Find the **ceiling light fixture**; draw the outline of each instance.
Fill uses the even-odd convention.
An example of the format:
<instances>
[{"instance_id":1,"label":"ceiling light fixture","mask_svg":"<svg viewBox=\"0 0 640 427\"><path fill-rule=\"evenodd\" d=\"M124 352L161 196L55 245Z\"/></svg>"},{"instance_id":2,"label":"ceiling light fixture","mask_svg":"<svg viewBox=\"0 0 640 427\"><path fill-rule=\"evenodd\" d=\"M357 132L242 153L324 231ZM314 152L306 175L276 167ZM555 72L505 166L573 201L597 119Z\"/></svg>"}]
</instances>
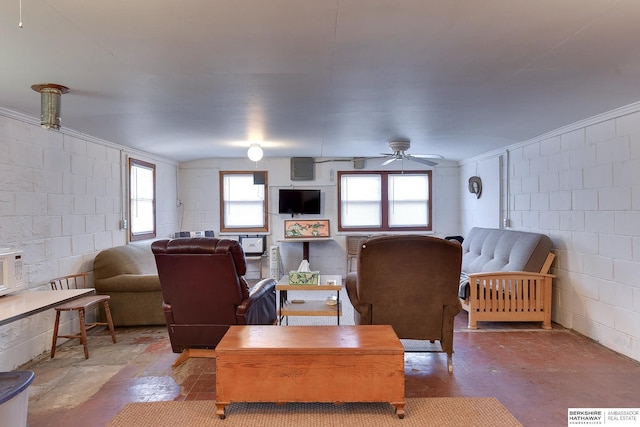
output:
<instances>
[{"instance_id":1,"label":"ceiling light fixture","mask_svg":"<svg viewBox=\"0 0 640 427\"><path fill-rule=\"evenodd\" d=\"M251 144L251 145L248 150L247 154L249 159L255 162L257 162L263 158L263 151L259 144Z\"/></svg>"},{"instance_id":2,"label":"ceiling light fixture","mask_svg":"<svg viewBox=\"0 0 640 427\"><path fill-rule=\"evenodd\" d=\"M30 86L33 90L41 94L41 126L46 129L52 129L56 130L60 129L61 116L60 112L61 108L61 95L69 92L69 88L58 84L53 84L48 83L44 84L37 84Z\"/></svg>"}]
</instances>

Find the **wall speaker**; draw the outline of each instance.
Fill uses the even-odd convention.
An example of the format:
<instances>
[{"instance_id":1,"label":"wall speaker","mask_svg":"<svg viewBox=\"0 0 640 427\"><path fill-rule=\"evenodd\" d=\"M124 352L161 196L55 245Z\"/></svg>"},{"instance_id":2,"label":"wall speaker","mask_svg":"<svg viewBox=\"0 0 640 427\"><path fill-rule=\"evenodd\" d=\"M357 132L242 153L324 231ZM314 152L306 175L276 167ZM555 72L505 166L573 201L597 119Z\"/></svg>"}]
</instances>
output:
<instances>
[{"instance_id":1,"label":"wall speaker","mask_svg":"<svg viewBox=\"0 0 640 427\"><path fill-rule=\"evenodd\" d=\"M290 159L291 163L291 181L305 181L314 180L315 176L315 163L314 158L310 157L294 157Z\"/></svg>"},{"instance_id":2,"label":"wall speaker","mask_svg":"<svg viewBox=\"0 0 640 427\"><path fill-rule=\"evenodd\" d=\"M365 159L363 158L354 158L353 161L353 168L356 169L364 169L365 165Z\"/></svg>"}]
</instances>

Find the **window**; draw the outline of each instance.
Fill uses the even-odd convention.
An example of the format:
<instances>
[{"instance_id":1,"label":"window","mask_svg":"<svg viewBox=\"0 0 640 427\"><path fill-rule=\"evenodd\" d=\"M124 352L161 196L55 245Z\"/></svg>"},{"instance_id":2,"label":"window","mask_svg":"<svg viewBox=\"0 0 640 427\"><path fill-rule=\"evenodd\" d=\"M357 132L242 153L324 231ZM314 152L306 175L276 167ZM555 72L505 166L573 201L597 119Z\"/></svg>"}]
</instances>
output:
<instances>
[{"instance_id":1,"label":"window","mask_svg":"<svg viewBox=\"0 0 640 427\"><path fill-rule=\"evenodd\" d=\"M415 231L432 231L431 214L432 210L431 199L431 171L399 172L338 172L338 230L343 231Z\"/></svg>"},{"instance_id":2,"label":"window","mask_svg":"<svg viewBox=\"0 0 640 427\"><path fill-rule=\"evenodd\" d=\"M129 160L129 193L130 197L129 206L130 241L134 241L148 239L156 237L156 223L155 206L156 202L155 179L155 166L156 165L131 158Z\"/></svg>"},{"instance_id":3,"label":"window","mask_svg":"<svg viewBox=\"0 0 640 427\"><path fill-rule=\"evenodd\" d=\"M221 197L221 232L268 232L267 214L268 210L267 193L267 172L224 172L220 171Z\"/></svg>"}]
</instances>

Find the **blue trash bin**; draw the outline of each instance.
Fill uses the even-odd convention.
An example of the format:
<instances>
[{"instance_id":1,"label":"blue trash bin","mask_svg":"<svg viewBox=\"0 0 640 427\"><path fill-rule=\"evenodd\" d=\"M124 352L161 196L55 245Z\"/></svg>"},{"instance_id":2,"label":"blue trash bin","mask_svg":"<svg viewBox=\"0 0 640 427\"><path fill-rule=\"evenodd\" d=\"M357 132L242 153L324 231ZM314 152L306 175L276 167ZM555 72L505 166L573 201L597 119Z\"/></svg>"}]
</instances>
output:
<instances>
[{"instance_id":1,"label":"blue trash bin","mask_svg":"<svg viewBox=\"0 0 640 427\"><path fill-rule=\"evenodd\" d=\"M28 401L28 395L27 390L34 378L34 372L30 371L12 371L10 372L0 372L0 425L5 426L9 426L26 427L27 423Z\"/></svg>"}]
</instances>

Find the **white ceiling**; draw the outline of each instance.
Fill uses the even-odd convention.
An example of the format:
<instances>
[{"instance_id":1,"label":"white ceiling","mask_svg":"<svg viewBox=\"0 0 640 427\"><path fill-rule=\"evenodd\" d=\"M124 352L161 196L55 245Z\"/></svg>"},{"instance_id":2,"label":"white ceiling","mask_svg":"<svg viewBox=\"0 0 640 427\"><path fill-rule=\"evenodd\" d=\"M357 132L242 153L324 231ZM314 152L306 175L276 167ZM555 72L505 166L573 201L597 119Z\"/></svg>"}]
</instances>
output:
<instances>
[{"instance_id":1,"label":"white ceiling","mask_svg":"<svg viewBox=\"0 0 640 427\"><path fill-rule=\"evenodd\" d=\"M38 118L40 111L40 95L29 88L36 83L59 83L71 89L62 99L62 127L178 161L214 157L244 157L251 140L261 141L266 157L339 157L372 156L388 150L387 141L399 137L411 139L409 154L439 153L452 160L460 160L543 134L555 129L640 100L640 0L604 0L128 0L90 1L64 0L22 0L22 28L18 28L20 0L0 1L0 106Z\"/></svg>"}]
</instances>

